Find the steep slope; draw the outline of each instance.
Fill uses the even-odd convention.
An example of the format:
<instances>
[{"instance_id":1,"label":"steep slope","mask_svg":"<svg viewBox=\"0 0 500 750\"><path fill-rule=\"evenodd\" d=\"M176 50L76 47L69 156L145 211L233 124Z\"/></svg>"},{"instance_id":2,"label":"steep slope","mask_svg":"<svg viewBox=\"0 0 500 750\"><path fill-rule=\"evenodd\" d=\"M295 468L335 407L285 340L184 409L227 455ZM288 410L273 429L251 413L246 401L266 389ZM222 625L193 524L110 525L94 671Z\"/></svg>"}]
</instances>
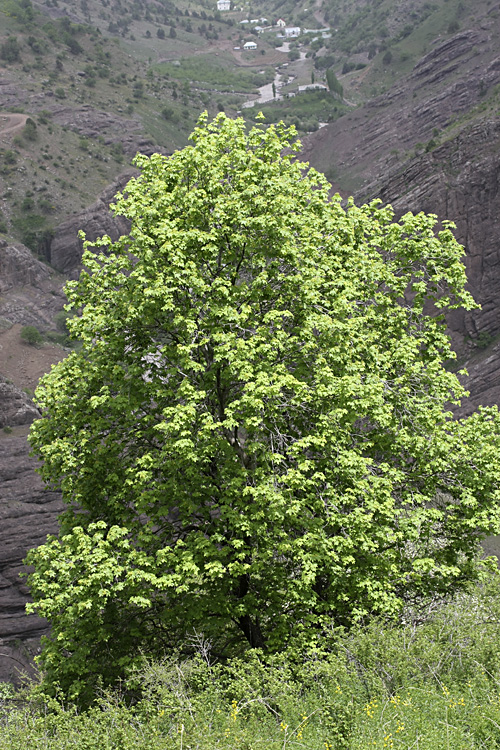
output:
<instances>
[{"instance_id":1,"label":"steep slope","mask_svg":"<svg viewBox=\"0 0 500 750\"><path fill-rule=\"evenodd\" d=\"M470 289L482 310L451 315L447 323L461 364L469 367L470 375L466 382L472 394L460 413L468 413L479 404L491 405L500 403L500 388L496 376L500 363L500 315L498 303L500 284L500 122L499 118L500 62L498 41L500 37L500 5L494 4L470 27L444 39L437 39L431 50L417 62L409 74L383 94L311 136L306 140L306 155L311 164L334 176L335 186L345 195L353 191L358 202L376 198L393 205L398 216L409 210L431 212L456 223L458 239L464 244Z\"/></svg>"}]
</instances>

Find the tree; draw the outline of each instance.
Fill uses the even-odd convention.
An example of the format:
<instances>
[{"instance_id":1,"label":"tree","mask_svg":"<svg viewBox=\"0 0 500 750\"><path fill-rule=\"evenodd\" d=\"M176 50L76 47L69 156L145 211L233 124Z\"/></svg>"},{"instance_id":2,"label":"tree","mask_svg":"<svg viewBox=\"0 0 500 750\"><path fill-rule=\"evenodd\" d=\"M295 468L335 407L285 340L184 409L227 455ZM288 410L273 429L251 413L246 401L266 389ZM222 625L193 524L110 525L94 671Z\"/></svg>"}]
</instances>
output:
<instances>
[{"instance_id":1,"label":"tree","mask_svg":"<svg viewBox=\"0 0 500 750\"><path fill-rule=\"evenodd\" d=\"M0 46L0 58L8 63L12 63L20 61L20 51L21 47L16 37L9 36L5 42Z\"/></svg>"},{"instance_id":2,"label":"tree","mask_svg":"<svg viewBox=\"0 0 500 750\"><path fill-rule=\"evenodd\" d=\"M436 216L407 214L395 223L391 207L342 205L323 176L295 160L294 128L256 126L247 133L244 121L220 115L210 124L202 117L189 146L171 156L137 156L140 172L117 198L113 210L131 221L131 232L114 243L107 236L86 245L82 275L67 285L70 332L83 343L43 379L36 396L45 416L33 425L30 439L47 483L61 490L68 506L61 518L60 534L30 553L32 610L49 619L53 628L40 657L48 678L79 697L99 675L106 683L119 678L142 652L159 654L185 646L194 629L213 641L215 653L227 655L247 646L278 650L291 641L313 643L332 627L352 625L375 614L392 615L460 588L482 575L477 546L483 535L499 532L500 420L496 409L485 409L465 420L454 420L448 408L465 394L456 376L442 366L453 357L442 315L446 310L475 304L466 290L462 254L449 225L435 234Z\"/></svg>"},{"instance_id":3,"label":"tree","mask_svg":"<svg viewBox=\"0 0 500 750\"><path fill-rule=\"evenodd\" d=\"M332 68L328 68L326 72L326 76L328 88L332 93L336 93L340 99L343 99L343 86L339 81Z\"/></svg>"},{"instance_id":4,"label":"tree","mask_svg":"<svg viewBox=\"0 0 500 750\"><path fill-rule=\"evenodd\" d=\"M33 141L37 140L38 136L37 126L35 122L32 118L27 118L25 125L22 132L24 139L32 142Z\"/></svg>"}]
</instances>

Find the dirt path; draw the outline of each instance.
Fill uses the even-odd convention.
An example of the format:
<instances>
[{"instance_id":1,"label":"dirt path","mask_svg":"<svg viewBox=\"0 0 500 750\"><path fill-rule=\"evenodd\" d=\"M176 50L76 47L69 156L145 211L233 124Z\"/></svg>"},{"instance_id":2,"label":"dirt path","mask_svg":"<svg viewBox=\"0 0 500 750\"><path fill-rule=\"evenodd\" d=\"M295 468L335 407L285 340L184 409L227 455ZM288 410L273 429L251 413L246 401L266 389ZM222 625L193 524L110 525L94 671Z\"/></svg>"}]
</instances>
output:
<instances>
[{"instance_id":1,"label":"dirt path","mask_svg":"<svg viewBox=\"0 0 500 750\"><path fill-rule=\"evenodd\" d=\"M0 113L0 137L11 135L20 130L24 127L29 116L28 114L12 113Z\"/></svg>"}]
</instances>

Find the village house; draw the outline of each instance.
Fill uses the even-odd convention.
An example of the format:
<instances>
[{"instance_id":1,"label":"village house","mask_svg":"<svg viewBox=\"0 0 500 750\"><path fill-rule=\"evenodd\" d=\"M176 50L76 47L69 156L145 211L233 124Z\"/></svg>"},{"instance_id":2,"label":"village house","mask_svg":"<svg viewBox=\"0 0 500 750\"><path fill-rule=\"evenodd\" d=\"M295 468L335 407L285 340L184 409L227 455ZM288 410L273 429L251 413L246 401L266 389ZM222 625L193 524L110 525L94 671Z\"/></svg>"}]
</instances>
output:
<instances>
[{"instance_id":1,"label":"village house","mask_svg":"<svg viewBox=\"0 0 500 750\"><path fill-rule=\"evenodd\" d=\"M280 18L277 20L275 25L282 28L286 27L286 22L281 18Z\"/></svg>"},{"instance_id":2,"label":"village house","mask_svg":"<svg viewBox=\"0 0 500 750\"><path fill-rule=\"evenodd\" d=\"M217 0L217 10L220 11L229 11L230 9L231 4L231 0Z\"/></svg>"},{"instance_id":3,"label":"village house","mask_svg":"<svg viewBox=\"0 0 500 750\"><path fill-rule=\"evenodd\" d=\"M301 32L301 31L300 27L286 27L284 30L285 37L288 38L292 38L300 36Z\"/></svg>"},{"instance_id":4,"label":"village house","mask_svg":"<svg viewBox=\"0 0 500 750\"><path fill-rule=\"evenodd\" d=\"M257 44L253 41L248 41L243 45L243 49L246 50L253 50L257 49Z\"/></svg>"}]
</instances>

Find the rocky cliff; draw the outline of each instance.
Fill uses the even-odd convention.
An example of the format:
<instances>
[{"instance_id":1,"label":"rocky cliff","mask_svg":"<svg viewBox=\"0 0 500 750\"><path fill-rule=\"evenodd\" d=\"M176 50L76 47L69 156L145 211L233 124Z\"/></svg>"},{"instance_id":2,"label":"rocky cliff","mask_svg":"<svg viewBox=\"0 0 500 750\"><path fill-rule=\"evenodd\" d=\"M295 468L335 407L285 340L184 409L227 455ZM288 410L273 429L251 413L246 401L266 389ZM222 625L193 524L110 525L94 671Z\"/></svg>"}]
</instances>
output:
<instances>
[{"instance_id":1,"label":"rocky cliff","mask_svg":"<svg viewBox=\"0 0 500 750\"><path fill-rule=\"evenodd\" d=\"M128 181L138 171L131 169L125 171L102 193L94 204L83 211L78 213L57 227L47 250L47 261L57 270L69 277L76 277L81 267L81 260L83 249L83 243L79 236L79 231L83 229L88 240L92 241L106 233L113 241L129 231L129 223L123 217L113 216L109 209L109 205L118 191L122 190Z\"/></svg>"},{"instance_id":2,"label":"rocky cliff","mask_svg":"<svg viewBox=\"0 0 500 750\"><path fill-rule=\"evenodd\" d=\"M484 17L481 28L465 30L445 40L436 39L432 49L415 66L411 73L384 94L372 100L314 134L305 140L305 159L322 171L333 168L340 188L347 191L377 179L391 167L406 161L411 155L409 150L429 148L440 139L448 137L468 119L475 118L480 108L486 108L490 99L496 100L496 87L500 80L500 58L498 54L498 40L500 36L500 14L496 18Z\"/></svg>"},{"instance_id":3,"label":"rocky cliff","mask_svg":"<svg viewBox=\"0 0 500 750\"><path fill-rule=\"evenodd\" d=\"M480 404L500 404L500 386L496 374L500 366L500 309L498 302L500 278L500 123L498 116L500 65L497 42L500 35L500 17L497 4L474 29L465 30L446 40L437 40L433 49L420 60L409 75L388 92L322 130L306 141L306 157L316 168L334 168L336 187L346 196L354 187L356 203L378 198L392 205L397 216L409 211L425 211L455 222L457 239L464 245L469 288L482 309L470 312L456 311L448 317L449 330L461 365L468 367L471 376L465 381L472 394L459 412L466 415Z\"/></svg>"},{"instance_id":4,"label":"rocky cliff","mask_svg":"<svg viewBox=\"0 0 500 750\"><path fill-rule=\"evenodd\" d=\"M39 618L25 615L25 604L28 597L28 591L24 579L19 576L23 570L22 562L28 549L45 541L47 534L57 532L57 517L63 506L59 495L46 489L35 472L36 461L28 455L26 438L27 428L14 428L13 434L0 433L0 653L0 681L15 678L19 671L28 667L32 656L38 647L38 638L47 628L47 623ZM17 401L18 397L15 393L13 400ZM27 410L34 408L27 404Z\"/></svg>"},{"instance_id":5,"label":"rocky cliff","mask_svg":"<svg viewBox=\"0 0 500 750\"><path fill-rule=\"evenodd\" d=\"M54 316L63 307L62 277L47 265L34 257L32 251L20 244L0 239L0 680L15 678L18 670L27 666L38 643L37 638L47 625L35 617L27 617L24 612L27 595L26 585L19 576L26 551L33 545L43 542L47 534L56 530L61 501L58 494L46 490L35 471L36 461L30 457L26 438L29 424L40 415L27 393L33 390L39 377L65 354L60 347L48 345L38 348L26 345L20 338L21 325L33 325L44 331L53 327Z\"/></svg>"}]
</instances>

